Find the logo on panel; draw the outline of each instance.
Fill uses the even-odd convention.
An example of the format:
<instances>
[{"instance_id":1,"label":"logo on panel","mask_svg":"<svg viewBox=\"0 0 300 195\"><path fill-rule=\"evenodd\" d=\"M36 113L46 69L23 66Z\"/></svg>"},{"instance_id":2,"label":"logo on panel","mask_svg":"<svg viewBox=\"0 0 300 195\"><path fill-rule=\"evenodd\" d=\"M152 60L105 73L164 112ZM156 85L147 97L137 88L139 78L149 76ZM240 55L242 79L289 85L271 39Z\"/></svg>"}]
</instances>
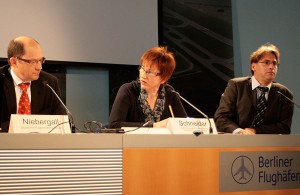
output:
<instances>
[{"instance_id":1,"label":"logo on panel","mask_svg":"<svg viewBox=\"0 0 300 195\"><path fill-rule=\"evenodd\" d=\"M231 173L234 180L238 183L243 184L247 183L252 179L254 172L254 166L250 158L246 156L239 156L233 161L231 169Z\"/></svg>"},{"instance_id":2,"label":"logo on panel","mask_svg":"<svg viewBox=\"0 0 300 195\"><path fill-rule=\"evenodd\" d=\"M300 151L257 151L253 152L220 152L219 155L219 192L225 192L249 191L264 190L296 189L300 189Z\"/></svg>"}]
</instances>

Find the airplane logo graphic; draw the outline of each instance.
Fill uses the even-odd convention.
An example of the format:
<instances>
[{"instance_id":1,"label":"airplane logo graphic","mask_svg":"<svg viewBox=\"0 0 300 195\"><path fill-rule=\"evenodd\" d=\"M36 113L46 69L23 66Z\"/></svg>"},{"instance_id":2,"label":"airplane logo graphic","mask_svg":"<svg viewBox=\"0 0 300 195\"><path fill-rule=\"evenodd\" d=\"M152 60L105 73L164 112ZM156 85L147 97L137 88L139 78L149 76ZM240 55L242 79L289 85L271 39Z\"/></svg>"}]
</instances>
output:
<instances>
[{"instance_id":1,"label":"airplane logo graphic","mask_svg":"<svg viewBox=\"0 0 300 195\"><path fill-rule=\"evenodd\" d=\"M231 169L232 176L235 181L240 184L245 184L249 182L252 179L254 171L254 167L252 162L251 159L246 156L240 156L236 158L233 163Z\"/></svg>"}]
</instances>

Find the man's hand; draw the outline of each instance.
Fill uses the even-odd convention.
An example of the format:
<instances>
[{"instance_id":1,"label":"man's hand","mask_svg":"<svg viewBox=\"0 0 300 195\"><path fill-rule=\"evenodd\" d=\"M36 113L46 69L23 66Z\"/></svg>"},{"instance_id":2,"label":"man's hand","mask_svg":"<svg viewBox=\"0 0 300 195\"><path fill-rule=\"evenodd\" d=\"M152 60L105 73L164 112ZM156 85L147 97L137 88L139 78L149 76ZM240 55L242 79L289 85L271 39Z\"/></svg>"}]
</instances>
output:
<instances>
[{"instance_id":1,"label":"man's hand","mask_svg":"<svg viewBox=\"0 0 300 195\"><path fill-rule=\"evenodd\" d=\"M251 135L256 134L256 133L255 129L251 128L245 128L245 129L238 132L238 134L247 135Z\"/></svg>"}]
</instances>

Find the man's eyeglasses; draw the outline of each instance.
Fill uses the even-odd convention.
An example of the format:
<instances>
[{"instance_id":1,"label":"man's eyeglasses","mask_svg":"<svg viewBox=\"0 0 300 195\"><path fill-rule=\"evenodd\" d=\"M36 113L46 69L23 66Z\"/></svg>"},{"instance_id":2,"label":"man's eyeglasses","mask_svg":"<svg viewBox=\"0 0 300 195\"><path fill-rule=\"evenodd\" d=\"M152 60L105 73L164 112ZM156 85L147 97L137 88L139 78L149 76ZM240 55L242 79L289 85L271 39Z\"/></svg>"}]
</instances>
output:
<instances>
[{"instance_id":1,"label":"man's eyeglasses","mask_svg":"<svg viewBox=\"0 0 300 195\"><path fill-rule=\"evenodd\" d=\"M274 66L278 66L279 65L277 61L271 61L267 60L265 61L261 61L257 63L262 63L268 65L273 64Z\"/></svg>"},{"instance_id":2,"label":"man's eyeglasses","mask_svg":"<svg viewBox=\"0 0 300 195\"><path fill-rule=\"evenodd\" d=\"M144 70L146 69L142 66L139 66L139 69L140 73L146 73L149 77L153 77L158 76L161 74L159 73L153 72L150 70Z\"/></svg>"},{"instance_id":3,"label":"man's eyeglasses","mask_svg":"<svg viewBox=\"0 0 300 195\"><path fill-rule=\"evenodd\" d=\"M34 65L39 63L43 64L45 62L46 58L44 58L44 57L38 60L34 59L30 60L28 59L24 59L20 57L16 57L16 59L20 60L29 64Z\"/></svg>"}]
</instances>

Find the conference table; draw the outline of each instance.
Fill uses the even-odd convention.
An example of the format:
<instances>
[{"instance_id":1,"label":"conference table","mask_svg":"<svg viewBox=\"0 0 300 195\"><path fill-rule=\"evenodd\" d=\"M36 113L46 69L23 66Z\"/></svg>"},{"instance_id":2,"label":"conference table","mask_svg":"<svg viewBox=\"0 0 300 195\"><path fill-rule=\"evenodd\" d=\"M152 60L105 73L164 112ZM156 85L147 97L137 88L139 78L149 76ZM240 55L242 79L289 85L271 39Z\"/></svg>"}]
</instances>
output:
<instances>
[{"instance_id":1,"label":"conference table","mask_svg":"<svg viewBox=\"0 0 300 195\"><path fill-rule=\"evenodd\" d=\"M219 135L203 135L197 136L186 134L112 134L108 133L88 134L6 134L2 133L0 137L0 194L114 194L137 195L169 195L218 194L226 195L245 194L249 195L264 194L300 194L300 135L233 135L229 134Z\"/></svg>"}]
</instances>

